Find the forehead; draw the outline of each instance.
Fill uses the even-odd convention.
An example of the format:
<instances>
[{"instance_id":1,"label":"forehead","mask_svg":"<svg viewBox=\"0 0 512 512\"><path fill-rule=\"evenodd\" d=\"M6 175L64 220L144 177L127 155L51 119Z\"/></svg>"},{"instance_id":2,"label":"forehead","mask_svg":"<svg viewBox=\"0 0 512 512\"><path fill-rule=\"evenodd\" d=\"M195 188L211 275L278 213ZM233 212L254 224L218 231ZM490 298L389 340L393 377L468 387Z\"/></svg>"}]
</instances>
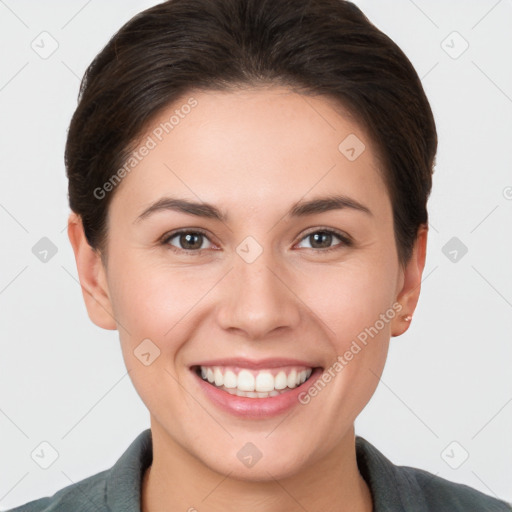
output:
<instances>
[{"instance_id":1,"label":"forehead","mask_svg":"<svg viewBox=\"0 0 512 512\"><path fill-rule=\"evenodd\" d=\"M338 103L326 96L306 96L281 88L255 88L232 91L197 91L188 93L158 114L140 140L137 162L123 180L112 202L123 202L135 208L170 193L208 202L228 205L233 201L252 211L261 211L265 206L298 200L311 194L339 192L372 202L387 195L378 158L364 129L351 119Z\"/></svg>"}]
</instances>

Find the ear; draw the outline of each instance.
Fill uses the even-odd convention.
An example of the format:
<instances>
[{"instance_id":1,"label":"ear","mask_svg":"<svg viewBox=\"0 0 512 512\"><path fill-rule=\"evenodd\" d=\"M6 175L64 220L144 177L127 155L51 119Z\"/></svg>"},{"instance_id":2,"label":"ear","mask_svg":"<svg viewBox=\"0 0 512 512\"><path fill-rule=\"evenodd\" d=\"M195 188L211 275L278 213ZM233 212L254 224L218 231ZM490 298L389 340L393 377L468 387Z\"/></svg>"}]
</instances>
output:
<instances>
[{"instance_id":1,"label":"ear","mask_svg":"<svg viewBox=\"0 0 512 512\"><path fill-rule=\"evenodd\" d=\"M70 214L68 221L68 234L74 253L81 287L83 296L89 317L94 324L105 329L114 330L118 328L114 318L110 298L108 292L108 288L105 270L99 251L92 248L86 239L81 218L74 212Z\"/></svg>"},{"instance_id":2,"label":"ear","mask_svg":"<svg viewBox=\"0 0 512 512\"><path fill-rule=\"evenodd\" d=\"M391 323L391 336L398 336L402 334L408 329L411 322L405 318L409 316L412 318L415 309L420 296L422 274L425 266L428 229L428 225L421 225L418 231L417 236L410 259L403 270L403 283L395 301L403 305L398 315L394 317Z\"/></svg>"}]
</instances>

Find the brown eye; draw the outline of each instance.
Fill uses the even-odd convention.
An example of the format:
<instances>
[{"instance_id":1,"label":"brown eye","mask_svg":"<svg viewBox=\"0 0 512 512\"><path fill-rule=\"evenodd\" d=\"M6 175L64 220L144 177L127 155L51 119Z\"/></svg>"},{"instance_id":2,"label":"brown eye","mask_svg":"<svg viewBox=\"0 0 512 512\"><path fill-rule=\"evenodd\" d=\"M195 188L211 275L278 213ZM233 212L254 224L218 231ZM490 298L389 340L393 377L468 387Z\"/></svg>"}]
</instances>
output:
<instances>
[{"instance_id":1,"label":"brown eye","mask_svg":"<svg viewBox=\"0 0 512 512\"><path fill-rule=\"evenodd\" d=\"M322 232L317 232L310 235L309 236L310 241L313 248L326 248L330 247L333 239L333 235L328 232L320 231Z\"/></svg>"},{"instance_id":2,"label":"brown eye","mask_svg":"<svg viewBox=\"0 0 512 512\"><path fill-rule=\"evenodd\" d=\"M203 249L208 248L203 246L205 240L209 240L204 233L196 231L181 231L167 236L161 243L172 246L173 249L184 251L198 252ZM174 239L178 243L171 243Z\"/></svg>"},{"instance_id":3,"label":"brown eye","mask_svg":"<svg viewBox=\"0 0 512 512\"><path fill-rule=\"evenodd\" d=\"M317 230L306 235L301 241L309 240L309 246L305 248L315 249L324 252L351 245L351 240L346 236L331 230ZM333 245L337 240L339 242Z\"/></svg>"}]
</instances>

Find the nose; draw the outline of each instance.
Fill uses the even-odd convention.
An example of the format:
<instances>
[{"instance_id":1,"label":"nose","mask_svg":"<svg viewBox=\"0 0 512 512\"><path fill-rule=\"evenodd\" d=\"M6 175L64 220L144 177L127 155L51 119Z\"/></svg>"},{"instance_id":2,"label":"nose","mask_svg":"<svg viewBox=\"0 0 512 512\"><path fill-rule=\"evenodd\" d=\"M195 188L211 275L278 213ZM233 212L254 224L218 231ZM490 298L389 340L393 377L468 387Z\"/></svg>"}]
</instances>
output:
<instances>
[{"instance_id":1,"label":"nose","mask_svg":"<svg viewBox=\"0 0 512 512\"><path fill-rule=\"evenodd\" d=\"M300 301L294 292L292 279L282 266L276 266L275 261L264 251L255 261L249 263L240 258L235 258L234 267L225 280L225 287L222 304L218 311L218 320L221 327L226 330L242 333L247 338L253 340L262 339L277 330L294 329L298 325L300 318Z\"/></svg>"}]
</instances>

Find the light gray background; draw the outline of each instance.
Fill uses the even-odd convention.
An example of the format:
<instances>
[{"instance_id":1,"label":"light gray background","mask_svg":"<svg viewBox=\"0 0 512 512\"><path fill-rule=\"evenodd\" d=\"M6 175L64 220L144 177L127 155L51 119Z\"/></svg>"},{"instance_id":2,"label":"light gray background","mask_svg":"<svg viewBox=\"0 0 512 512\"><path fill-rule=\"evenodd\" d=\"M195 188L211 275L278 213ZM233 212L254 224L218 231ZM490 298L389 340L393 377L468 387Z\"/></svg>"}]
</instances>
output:
<instances>
[{"instance_id":1,"label":"light gray background","mask_svg":"<svg viewBox=\"0 0 512 512\"><path fill-rule=\"evenodd\" d=\"M357 422L357 433L367 438L395 463L419 467L454 481L465 483L486 493L512 501L512 386L511 382L512 282L512 6L511 0L452 1L359 0L355 3L407 53L422 79L437 121L439 145L433 192L429 204L431 226L421 299L408 333L392 340L388 363L377 392ZM0 122L0 217L2 240L0 255L0 509L4 509L38 498L111 466L141 430L150 426L148 414L127 376L115 331L104 331L90 323L83 303L73 256L65 231L68 212L63 154L67 127L76 103L79 81L87 65L125 21L156 2L139 0L42 2L23 0L0 0ZM48 237L59 251L44 264L33 254L32 247L43 237ZM44 470L30 457L34 450L50 461L51 449L39 446L45 440L58 452L58 459ZM45 60L31 48L31 42L48 52L52 43L46 31L59 43L56 51ZM469 249L466 255L456 248L444 246L455 236ZM470 47L459 56L466 40Z\"/></svg>"}]
</instances>

